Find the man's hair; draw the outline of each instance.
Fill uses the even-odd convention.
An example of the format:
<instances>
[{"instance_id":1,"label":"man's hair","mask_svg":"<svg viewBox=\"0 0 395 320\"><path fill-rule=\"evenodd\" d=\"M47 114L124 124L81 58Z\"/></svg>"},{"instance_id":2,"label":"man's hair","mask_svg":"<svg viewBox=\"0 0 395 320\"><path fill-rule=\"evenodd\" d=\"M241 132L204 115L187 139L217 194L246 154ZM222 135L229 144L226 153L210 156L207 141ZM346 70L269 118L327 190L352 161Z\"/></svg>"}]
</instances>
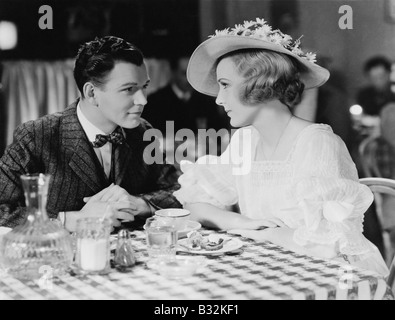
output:
<instances>
[{"instance_id":1,"label":"man's hair","mask_svg":"<svg viewBox=\"0 0 395 320\"><path fill-rule=\"evenodd\" d=\"M144 57L141 51L134 45L120 38L112 36L105 36L107 37L98 38L82 45L79 50L76 58L74 70L74 77L78 88L84 98L83 87L85 83L90 81L95 85L101 87L107 83L105 79L114 67L116 62L128 62L138 66L142 65L144 61Z\"/></svg>"},{"instance_id":2,"label":"man's hair","mask_svg":"<svg viewBox=\"0 0 395 320\"><path fill-rule=\"evenodd\" d=\"M381 66L388 72L391 72L391 68L392 64L391 63L386 57L382 56L376 56L374 57L373 57L368 60L367 61L364 66L364 72L367 73L372 69L376 67Z\"/></svg>"},{"instance_id":3,"label":"man's hair","mask_svg":"<svg viewBox=\"0 0 395 320\"><path fill-rule=\"evenodd\" d=\"M241 101L249 105L254 105L274 99L277 99L289 107L292 108L301 101L301 96L304 89L304 85L300 79L300 72L304 71L303 66L290 56L272 51L263 49L244 49L232 52L221 57L217 62L229 56L235 64L238 71L245 80L241 89L240 96Z\"/></svg>"}]
</instances>

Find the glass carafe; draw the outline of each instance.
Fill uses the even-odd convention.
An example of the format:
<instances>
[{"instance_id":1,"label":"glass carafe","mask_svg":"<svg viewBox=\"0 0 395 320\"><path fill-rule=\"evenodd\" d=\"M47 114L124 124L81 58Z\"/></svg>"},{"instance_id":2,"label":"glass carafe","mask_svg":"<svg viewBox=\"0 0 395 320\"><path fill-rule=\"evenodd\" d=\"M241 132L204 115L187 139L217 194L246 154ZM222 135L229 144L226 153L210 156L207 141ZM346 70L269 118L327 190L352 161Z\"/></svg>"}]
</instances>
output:
<instances>
[{"instance_id":1,"label":"glass carafe","mask_svg":"<svg viewBox=\"0 0 395 320\"><path fill-rule=\"evenodd\" d=\"M18 279L31 280L39 279L49 272L54 276L62 275L71 266L73 259L72 241L71 237L67 231L56 223L49 220L47 214L46 209L48 189L51 176L43 174L34 174L30 175L22 175L21 179L25 197L28 215L24 224L16 227L5 235L0 245L0 253L3 257L3 262L6 272Z\"/></svg>"}]
</instances>

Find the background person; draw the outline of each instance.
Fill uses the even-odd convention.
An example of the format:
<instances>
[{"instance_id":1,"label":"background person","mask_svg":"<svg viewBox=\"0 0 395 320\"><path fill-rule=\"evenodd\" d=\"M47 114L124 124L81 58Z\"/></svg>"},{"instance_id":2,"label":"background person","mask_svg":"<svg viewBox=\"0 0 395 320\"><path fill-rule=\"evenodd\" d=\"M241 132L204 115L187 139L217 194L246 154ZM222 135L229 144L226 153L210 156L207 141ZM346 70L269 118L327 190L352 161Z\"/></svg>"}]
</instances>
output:
<instances>
[{"instance_id":1,"label":"background person","mask_svg":"<svg viewBox=\"0 0 395 320\"><path fill-rule=\"evenodd\" d=\"M365 114L374 116L378 116L384 106L391 102L395 102L395 94L391 89L391 83L390 79L391 71L391 62L386 58L382 56L376 56L369 59L364 66L364 72L369 84L360 90L357 95L357 103L361 105Z\"/></svg>"}]
</instances>

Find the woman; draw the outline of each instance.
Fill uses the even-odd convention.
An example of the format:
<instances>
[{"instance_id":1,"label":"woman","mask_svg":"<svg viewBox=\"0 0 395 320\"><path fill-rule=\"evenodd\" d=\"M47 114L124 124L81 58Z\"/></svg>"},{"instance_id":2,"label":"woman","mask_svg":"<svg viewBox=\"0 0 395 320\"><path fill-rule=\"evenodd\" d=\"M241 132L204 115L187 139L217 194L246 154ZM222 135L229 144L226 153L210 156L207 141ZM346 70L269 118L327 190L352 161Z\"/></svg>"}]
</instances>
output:
<instances>
[{"instance_id":1,"label":"woman","mask_svg":"<svg viewBox=\"0 0 395 320\"><path fill-rule=\"evenodd\" d=\"M241 128L235 132L227 149L219 158L208 156L198 159L196 165L186 161L180 164L183 174L179 180L182 188L173 194L191 213L193 218L204 225L226 230L261 241L269 241L297 252L330 259L339 259L386 275L388 270L377 248L362 235L364 213L373 201L373 196L369 188L359 183L356 168L343 142L328 125L314 124L293 116L291 109L300 101L304 88L312 88L325 84L330 72L314 63L314 55L301 51L299 40L293 42L290 36L272 30L262 18L219 32L201 44L192 55L188 68L188 79L193 87L200 92L217 97L216 103L224 107L231 120L232 126ZM235 203L239 206L241 214L228 210ZM249 169L237 171L241 167Z\"/></svg>"}]
</instances>

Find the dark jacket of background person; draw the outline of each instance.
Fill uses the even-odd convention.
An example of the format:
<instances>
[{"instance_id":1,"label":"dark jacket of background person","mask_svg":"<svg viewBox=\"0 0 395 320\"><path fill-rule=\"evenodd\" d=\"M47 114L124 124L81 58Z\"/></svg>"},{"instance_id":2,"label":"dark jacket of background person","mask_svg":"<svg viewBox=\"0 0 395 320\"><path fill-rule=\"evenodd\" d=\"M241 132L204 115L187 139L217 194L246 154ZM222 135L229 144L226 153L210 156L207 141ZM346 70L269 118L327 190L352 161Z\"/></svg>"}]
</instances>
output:
<instances>
[{"instance_id":1,"label":"dark jacket of background person","mask_svg":"<svg viewBox=\"0 0 395 320\"><path fill-rule=\"evenodd\" d=\"M93 196L111 183L107 177L78 119L76 112L76 101L63 112L45 116L37 120L28 122L18 127L14 135L14 141L6 150L4 155L0 160L0 226L13 227L23 222L26 215L26 211L20 179L20 175L28 173L46 173L52 175L48 196L47 208L49 217L56 217L59 211L79 211L84 205L83 198ZM171 194L179 188L175 167L170 165L146 164L143 158L144 149L150 142L143 141L143 134L149 127L146 121L142 119L141 124L133 129L124 129L126 136L126 142L116 147L114 154L114 182L133 195L138 195L156 207L180 207L181 205Z\"/></svg>"},{"instance_id":2,"label":"dark jacket of background person","mask_svg":"<svg viewBox=\"0 0 395 320\"><path fill-rule=\"evenodd\" d=\"M329 83L328 83L319 88L317 102L316 123L323 123L331 126L335 134L339 135L345 143L350 152L354 141L352 123L346 96L342 91Z\"/></svg>"},{"instance_id":3,"label":"dark jacket of background person","mask_svg":"<svg viewBox=\"0 0 395 320\"><path fill-rule=\"evenodd\" d=\"M388 90L378 92L374 87L367 87L363 89L358 93L357 100L358 104L362 106L365 114L372 115L379 115L384 106L391 102L395 102L395 93L393 93L389 87Z\"/></svg>"},{"instance_id":4,"label":"dark jacket of background person","mask_svg":"<svg viewBox=\"0 0 395 320\"><path fill-rule=\"evenodd\" d=\"M357 103L362 106L365 114L372 115L379 115L382 108L390 102L395 102L395 93L391 89L391 82L390 78L391 72L391 62L386 58L381 56L371 57L365 64L364 71L366 76L370 84L360 90L357 95Z\"/></svg>"},{"instance_id":5,"label":"dark jacket of background person","mask_svg":"<svg viewBox=\"0 0 395 320\"><path fill-rule=\"evenodd\" d=\"M1 157L4 151L6 142L5 135L6 137L6 119L7 117L5 108L4 97L3 93L1 80L2 78L2 65L0 61L0 157Z\"/></svg>"},{"instance_id":6,"label":"dark jacket of background person","mask_svg":"<svg viewBox=\"0 0 395 320\"><path fill-rule=\"evenodd\" d=\"M148 102L144 109L143 116L153 127L159 129L164 135L166 128L166 121L174 121L174 128L175 132L184 128L190 129L195 132L199 129L204 129L213 128L217 130L224 128L229 128L229 120L226 114L222 114L219 106L216 105L214 99L193 91L189 100L184 101L177 97L170 83L168 85L160 89L148 97Z\"/></svg>"}]
</instances>

